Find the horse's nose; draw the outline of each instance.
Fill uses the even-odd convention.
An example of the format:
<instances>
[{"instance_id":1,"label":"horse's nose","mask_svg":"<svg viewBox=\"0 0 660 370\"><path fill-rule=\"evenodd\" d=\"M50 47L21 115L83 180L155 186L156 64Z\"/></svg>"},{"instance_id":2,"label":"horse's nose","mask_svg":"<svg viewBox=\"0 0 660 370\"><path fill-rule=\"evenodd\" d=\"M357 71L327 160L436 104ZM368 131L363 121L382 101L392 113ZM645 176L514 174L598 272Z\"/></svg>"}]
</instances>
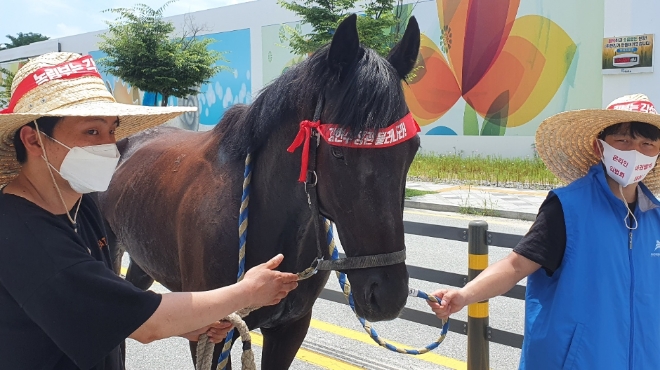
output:
<instances>
[{"instance_id":1,"label":"horse's nose","mask_svg":"<svg viewBox=\"0 0 660 370\"><path fill-rule=\"evenodd\" d=\"M381 283L379 279L375 279L368 285L368 288L365 292L366 296L365 297L365 301L369 303L373 310L380 310L379 303L380 299L380 291L378 288Z\"/></svg>"},{"instance_id":2,"label":"horse's nose","mask_svg":"<svg viewBox=\"0 0 660 370\"><path fill-rule=\"evenodd\" d=\"M369 277L367 287L364 292L365 296L365 300L363 300L369 304L371 310L375 312L379 312L383 313L392 311L393 308L399 308L406 304L405 303L407 296L399 294L399 285L402 285L400 281L391 281L394 279L388 279L388 275L377 274L377 275Z\"/></svg>"},{"instance_id":3,"label":"horse's nose","mask_svg":"<svg viewBox=\"0 0 660 370\"><path fill-rule=\"evenodd\" d=\"M407 298L407 273L404 266L390 266L385 268L372 268L352 271L348 277L351 282L351 287L353 291L356 313L360 316L370 321L375 321L390 320L398 317L406 302Z\"/></svg>"}]
</instances>

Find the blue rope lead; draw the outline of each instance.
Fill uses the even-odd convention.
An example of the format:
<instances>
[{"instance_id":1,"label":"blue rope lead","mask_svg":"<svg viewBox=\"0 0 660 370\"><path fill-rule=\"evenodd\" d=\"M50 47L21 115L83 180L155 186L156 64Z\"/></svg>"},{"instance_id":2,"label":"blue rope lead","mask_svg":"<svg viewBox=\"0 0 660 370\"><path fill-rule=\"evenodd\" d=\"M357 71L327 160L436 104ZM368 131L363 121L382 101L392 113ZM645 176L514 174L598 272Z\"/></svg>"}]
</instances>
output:
<instances>
[{"instance_id":1,"label":"blue rope lead","mask_svg":"<svg viewBox=\"0 0 660 370\"><path fill-rule=\"evenodd\" d=\"M250 194L252 171L251 155L247 155L245 163L244 180L239 219L239 267L237 281L241 281L243 279L245 272L245 252L247 236L248 222L248 207Z\"/></svg>"},{"instance_id":2,"label":"blue rope lead","mask_svg":"<svg viewBox=\"0 0 660 370\"><path fill-rule=\"evenodd\" d=\"M250 185L253 167L251 155L248 153L245 162L243 189L238 223L239 225L239 264L238 268L237 281L241 281L245 274L245 253L247 236L248 222L248 208L250 193ZM234 328L228 332L224 342L223 350L218 359L218 369L226 369L233 342Z\"/></svg>"},{"instance_id":3,"label":"blue rope lead","mask_svg":"<svg viewBox=\"0 0 660 370\"><path fill-rule=\"evenodd\" d=\"M358 316L359 321L365 330L373 340L381 346L395 352L413 355L420 355L428 352L436 348L442 343L446 336L449 328L449 322L445 321L442 327L440 337L434 342L422 348L414 349L399 348L389 343L380 337L370 322L363 318ZM347 275L338 271L336 272L340 286L347 300L350 307L356 315L354 302L349 282L347 280ZM336 260L340 257L334 241L333 230L330 220L325 219L325 226L327 238L327 243L333 260ZM430 296L422 291L414 289L409 289L409 296L420 298L433 302L439 302L435 296Z\"/></svg>"}]
</instances>

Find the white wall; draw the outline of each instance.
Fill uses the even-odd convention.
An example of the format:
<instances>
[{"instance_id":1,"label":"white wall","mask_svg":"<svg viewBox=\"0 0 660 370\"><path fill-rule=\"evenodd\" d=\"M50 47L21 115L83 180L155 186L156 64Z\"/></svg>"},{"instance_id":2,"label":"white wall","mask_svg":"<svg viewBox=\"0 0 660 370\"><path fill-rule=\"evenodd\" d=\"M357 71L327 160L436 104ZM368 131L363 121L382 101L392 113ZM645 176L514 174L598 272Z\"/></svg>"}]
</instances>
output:
<instances>
[{"instance_id":1,"label":"white wall","mask_svg":"<svg viewBox=\"0 0 660 370\"><path fill-rule=\"evenodd\" d=\"M60 51L60 45L57 39L53 40L47 40L30 44L19 48L8 49L0 51L0 62L6 62L23 59L30 57L39 55L50 52L55 52Z\"/></svg>"},{"instance_id":2,"label":"white wall","mask_svg":"<svg viewBox=\"0 0 660 370\"><path fill-rule=\"evenodd\" d=\"M657 38L660 37L660 0L605 0L605 12L604 37L625 36L643 34L654 34L654 73L642 73L614 75L603 75L603 107L607 106L610 102L618 97L629 94L640 93L646 94L656 106L660 106L660 60L656 59L660 56L657 50L660 45Z\"/></svg>"},{"instance_id":3,"label":"white wall","mask_svg":"<svg viewBox=\"0 0 660 370\"><path fill-rule=\"evenodd\" d=\"M167 18L177 26L178 33L189 17L195 25L207 27L203 33L214 33L249 28L251 41L251 90L255 95L262 87L262 49L261 28L266 25L297 21L297 16L279 6L275 0L260 0ZM422 141L423 151L441 153L463 152L464 154L497 155L508 157L524 157L533 155L534 136L475 137L463 136L434 136L424 135ZM648 33L660 38L660 5L660 0L605 0L605 11L603 37L630 35ZM646 94L660 106L660 72L619 75L603 75L602 101L604 106L615 98L625 94L641 92ZM0 62L24 58L59 49L85 54L98 48L96 43L103 30L36 43L26 47L0 51ZM600 45L589 45L589 47L603 47ZM656 68L660 68L659 59Z\"/></svg>"},{"instance_id":4,"label":"white wall","mask_svg":"<svg viewBox=\"0 0 660 370\"><path fill-rule=\"evenodd\" d=\"M294 13L284 9L273 0L261 0L228 6L164 18L173 22L177 28L175 33L180 33L187 19L197 26L206 28L200 35L243 29L250 29L251 47L251 64L252 82L251 91L258 92L262 85L262 50L261 27L267 25L294 21L298 20ZM61 50L85 54L91 51L98 50L98 35L102 34L105 30L91 32L47 41L52 44L59 43ZM12 49L11 57L4 55L9 51L0 51L0 62L17 59L19 54L25 57L30 57L54 50L45 50L36 53L26 47Z\"/></svg>"}]
</instances>

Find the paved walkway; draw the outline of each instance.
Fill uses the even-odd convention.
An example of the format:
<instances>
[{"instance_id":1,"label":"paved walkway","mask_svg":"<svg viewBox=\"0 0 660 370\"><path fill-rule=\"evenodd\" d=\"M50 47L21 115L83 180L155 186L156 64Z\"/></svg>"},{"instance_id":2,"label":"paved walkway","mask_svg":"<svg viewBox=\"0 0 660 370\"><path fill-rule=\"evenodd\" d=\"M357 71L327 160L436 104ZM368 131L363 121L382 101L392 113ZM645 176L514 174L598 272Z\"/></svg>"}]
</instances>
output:
<instances>
[{"instance_id":1,"label":"paved walkway","mask_svg":"<svg viewBox=\"0 0 660 370\"><path fill-rule=\"evenodd\" d=\"M546 197L548 192L544 191L461 185L452 185L412 181L408 181L406 187L410 189L435 192L434 193L409 198L406 202L406 207L451 212L476 213L491 216L520 219L534 221L540 206Z\"/></svg>"}]
</instances>

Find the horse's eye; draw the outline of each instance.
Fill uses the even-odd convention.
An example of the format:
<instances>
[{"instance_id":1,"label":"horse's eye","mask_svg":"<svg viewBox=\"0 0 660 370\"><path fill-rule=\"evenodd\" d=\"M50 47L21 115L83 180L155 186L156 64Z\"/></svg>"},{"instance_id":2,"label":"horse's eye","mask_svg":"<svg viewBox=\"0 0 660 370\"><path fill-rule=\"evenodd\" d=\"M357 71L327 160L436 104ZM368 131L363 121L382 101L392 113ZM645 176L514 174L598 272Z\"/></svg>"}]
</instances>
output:
<instances>
[{"instance_id":1,"label":"horse's eye","mask_svg":"<svg viewBox=\"0 0 660 370\"><path fill-rule=\"evenodd\" d=\"M341 149L336 147L332 147L331 150L332 155L336 158L339 159L343 159L344 157L343 153Z\"/></svg>"}]
</instances>

